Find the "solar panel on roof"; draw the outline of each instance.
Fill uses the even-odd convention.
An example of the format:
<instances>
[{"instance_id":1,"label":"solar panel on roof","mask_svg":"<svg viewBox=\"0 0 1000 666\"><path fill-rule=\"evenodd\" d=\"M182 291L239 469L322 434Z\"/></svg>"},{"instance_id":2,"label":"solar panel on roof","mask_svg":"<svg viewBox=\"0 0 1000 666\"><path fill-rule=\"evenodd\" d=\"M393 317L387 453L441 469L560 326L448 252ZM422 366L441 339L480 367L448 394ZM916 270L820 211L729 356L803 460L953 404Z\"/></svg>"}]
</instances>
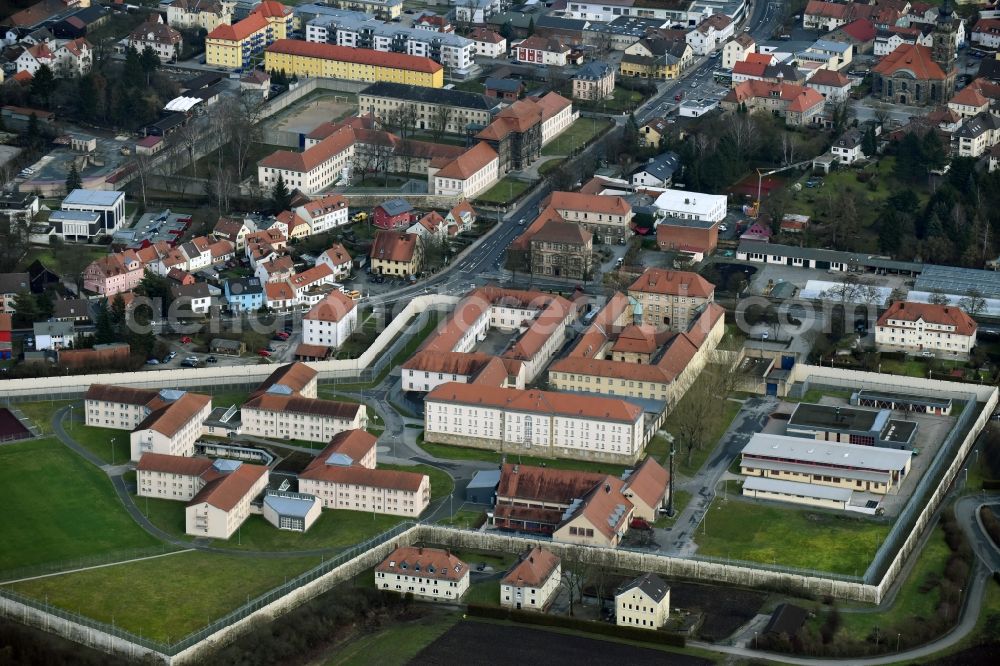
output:
<instances>
[{"instance_id":1,"label":"solar panel on roof","mask_svg":"<svg viewBox=\"0 0 1000 666\"><path fill-rule=\"evenodd\" d=\"M173 402L180 399L186 392L182 390L172 389L163 389L159 391L159 396L165 401L169 402Z\"/></svg>"},{"instance_id":2,"label":"solar panel on roof","mask_svg":"<svg viewBox=\"0 0 1000 666\"><path fill-rule=\"evenodd\" d=\"M219 473L230 473L237 470L242 464L242 462L233 460L221 459L213 461L213 466Z\"/></svg>"}]
</instances>

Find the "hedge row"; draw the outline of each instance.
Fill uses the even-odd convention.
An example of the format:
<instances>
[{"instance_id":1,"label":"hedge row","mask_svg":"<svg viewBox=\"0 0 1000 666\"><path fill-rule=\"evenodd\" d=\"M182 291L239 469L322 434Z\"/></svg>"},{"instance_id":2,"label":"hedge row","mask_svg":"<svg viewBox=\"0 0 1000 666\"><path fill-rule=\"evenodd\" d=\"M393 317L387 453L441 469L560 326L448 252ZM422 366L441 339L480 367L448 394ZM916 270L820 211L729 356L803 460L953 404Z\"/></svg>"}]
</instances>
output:
<instances>
[{"instance_id":1,"label":"hedge row","mask_svg":"<svg viewBox=\"0 0 1000 666\"><path fill-rule=\"evenodd\" d=\"M603 622L599 622L551 614L470 604L467 613L471 616L504 620L528 624L575 629L588 633L605 635L639 642L654 643L677 647L685 647L686 639L685 635L659 630L649 630L630 627L623 627Z\"/></svg>"}]
</instances>

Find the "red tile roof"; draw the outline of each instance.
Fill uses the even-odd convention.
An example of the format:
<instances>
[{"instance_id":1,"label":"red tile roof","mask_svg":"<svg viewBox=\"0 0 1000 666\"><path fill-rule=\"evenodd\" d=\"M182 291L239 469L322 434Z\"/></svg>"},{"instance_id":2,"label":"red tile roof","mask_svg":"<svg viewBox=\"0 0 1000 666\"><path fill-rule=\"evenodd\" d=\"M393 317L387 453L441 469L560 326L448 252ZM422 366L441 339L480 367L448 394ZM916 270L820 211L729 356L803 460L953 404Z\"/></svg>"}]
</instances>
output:
<instances>
[{"instance_id":1,"label":"red tile roof","mask_svg":"<svg viewBox=\"0 0 1000 666\"><path fill-rule=\"evenodd\" d=\"M146 471L166 473L188 476L200 476L212 468L213 462L210 458L178 456L153 453L143 453L136 467L137 471Z\"/></svg>"},{"instance_id":2,"label":"red tile roof","mask_svg":"<svg viewBox=\"0 0 1000 666\"><path fill-rule=\"evenodd\" d=\"M786 110L794 112L802 112L822 105L825 101L821 94L809 87L788 83L778 83L753 79L751 79L740 83L727 94L723 101L737 103L756 98L774 99L776 92L781 100L787 103Z\"/></svg>"},{"instance_id":3,"label":"red tile roof","mask_svg":"<svg viewBox=\"0 0 1000 666\"><path fill-rule=\"evenodd\" d=\"M435 579L458 581L469 574L469 566L446 550L413 546L407 546L398 548L376 567L377 572L389 573Z\"/></svg>"},{"instance_id":4,"label":"red tile roof","mask_svg":"<svg viewBox=\"0 0 1000 666\"><path fill-rule=\"evenodd\" d=\"M245 18L232 25L224 24L220 24L207 35L205 39L240 42L257 32L266 29L268 25L266 18L260 14L256 13L252 13Z\"/></svg>"},{"instance_id":5,"label":"red tile roof","mask_svg":"<svg viewBox=\"0 0 1000 666\"><path fill-rule=\"evenodd\" d=\"M498 504L502 501L524 501L535 503L569 505L573 499L581 498L605 478L605 473L561 469L506 463L501 467L501 475L497 490Z\"/></svg>"},{"instance_id":6,"label":"red tile roof","mask_svg":"<svg viewBox=\"0 0 1000 666\"><path fill-rule=\"evenodd\" d=\"M136 426L135 430L153 430L167 437L172 437L199 414L204 409L211 406L211 396L185 392L180 398L155 409L141 422Z\"/></svg>"},{"instance_id":7,"label":"red tile roof","mask_svg":"<svg viewBox=\"0 0 1000 666\"><path fill-rule=\"evenodd\" d=\"M264 167L306 173L311 171L335 156L349 149L355 142L355 136L352 128L343 128L301 152L282 150L276 151L259 162L259 166Z\"/></svg>"},{"instance_id":8,"label":"red tile roof","mask_svg":"<svg viewBox=\"0 0 1000 666\"><path fill-rule=\"evenodd\" d=\"M373 259L400 262L409 262L413 260L419 240L419 236L411 233L386 230L379 230L374 238L369 255Z\"/></svg>"},{"instance_id":9,"label":"red tile roof","mask_svg":"<svg viewBox=\"0 0 1000 666\"><path fill-rule=\"evenodd\" d=\"M863 43L871 42L875 39L877 32L875 27L869 19L859 18L842 26L841 30L847 34L858 42Z\"/></svg>"},{"instance_id":10,"label":"red tile roof","mask_svg":"<svg viewBox=\"0 0 1000 666\"><path fill-rule=\"evenodd\" d=\"M696 273L684 271L675 271L657 268L649 268L631 284L627 290L647 293L680 296L693 296L701 298L710 298L714 293L714 285Z\"/></svg>"},{"instance_id":11,"label":"red tile roof","mask_svg":"<svg viewBox=\"0 0 1000 666\"><path fill-rule=\"evenodd\" d=\"M884 57L871 71L887 77L891 76L897 72L904 71L911 73L918 80L942 80L946 77L938 64L932 60L931 49L925 46L916 44L902 44L891 53Z\"/></svg>"},{"instance_id":12,"label":"red tile roof","mask_svg":"<svg viewBox=\"0 0 1000 666\"><path fill-rule=\"evenodd\" d=\"M285 365L277 369L257 387L250 397L254 397L265 391L272 386L279 385L286 386L296 393L303 391L317 376L318 372L306 363L297 362Z\"/></svg>"},{"instance_id":13,"label":"red tile roof","mask_svg":"<svg viewBox=\"0 0 1000 666\"><path fill-rule=\"evenodd\" d=\"M619 196L608 196L584 194L575 192L555 191L541 205L550 205L558 211L566 210L593 213L600 213L612 215L627 215L631 210L631 205L623 198Z\"/></svg>"},{"instance_id":14,"label":"red tile roof","mask_svg":"<svg viewBox=\"0 0 1000 666\"><path fill-rule=\"evenodd\" d=\"M429 58L404 54L378 51L288 39L279 39L266 48L267 52L279 53L298 56L376 66L427 73L435 73L443 69L440 64Z\"/></svg>"},{"instance_id":15,"label":"red tile roof","mask_svg":"<svg viewBox=\"0 0 1000 666\"><path fill-rule=\"evenodd\" d=\"M541 588L560 564L560 558L549 550L536 546L514 567L505 576L500 583L520 587L526 587Z\"/></svg>"},{"instance_id":16,"label":"red tile roof","mask_svg":"<svg viewBox=\"0 0 1000 666\"><path fill-rule=\"evenodd\" d=\"M915 302L896 301L878 318L877 327L891 326L888 320L900 320L910 322L914 322L918 320L939 325L954 327L954 332L959 335L968 336L973 335L977 329L977 324L965 311L958 307Z\"/></svg>"},{"instance_id":17,"label":"red tile roof","mask_svg":"<svg viewBox=\"0 0 1000 666\"><path fill-rule=\"evenodd\" d=\"M820 85L832 87L837 87L841 88L850 85L850 79L842 73L827 69L821 69L814 74L809 80L809 85Z\"/></svg>"},{"instance_id":18,"label":"red tile roof","mask_svg":"<svg viewBox=\"0 0 1000 666\"><path fill-rule=\"evenodd\" d=\"M670 473L650 455L642 463L626 480L625 492L626 496L633 494L641 499L648 506L655 508L659 506L668 491Z\"/></svg>"},{"instance_id":19,"label":"red tile roof","mask_svg":"<svg viewBox=\"0 0 1000 666\"><path fill-rule=\"evenodd\" d=\"M354 301L338 290L333 290L329 294L316 304L304 315L303 319L312 320L338 322L355 309L356 305Z\"/></svg>"},{"instance_id":20,"label":"red tile roof","mask_svg":"<svg viewBox=\"0 0 1000 666\"><path fill-rule=\"evenodd\" d=\"M205 502L225 512L232 510L239 502L243 500L261 478L267 476L269 471L267 467L245 463L242 463L237 469L231 472L211 481L193 497L188 506L199 504Z\"/></svg>"},{"instance_id":21,"label":"red tile roof","mask_svg":"<svg viewBox=\"0 0 1000 666\"><path fill-rule=\"evenodd\" d=\"M296 395L284 395L265 392L245 402L242 407L244 410L253 409L264 411L300 414L305 414L351 421L357 418L359 411L365 407L358 404L319 399L308 398Z\"/></svg>"},{"instance_id":22,"label":"red tile roof","mask_svg":"<svg viewBox=\"0 0 1000 666\"><path fill-rule=\"evenodd\" d=\"M486 167L498 158L497 154L486 142L480 142L444 166L434 176L459 180L466 180Z\"/></svg>"}]
</instances>

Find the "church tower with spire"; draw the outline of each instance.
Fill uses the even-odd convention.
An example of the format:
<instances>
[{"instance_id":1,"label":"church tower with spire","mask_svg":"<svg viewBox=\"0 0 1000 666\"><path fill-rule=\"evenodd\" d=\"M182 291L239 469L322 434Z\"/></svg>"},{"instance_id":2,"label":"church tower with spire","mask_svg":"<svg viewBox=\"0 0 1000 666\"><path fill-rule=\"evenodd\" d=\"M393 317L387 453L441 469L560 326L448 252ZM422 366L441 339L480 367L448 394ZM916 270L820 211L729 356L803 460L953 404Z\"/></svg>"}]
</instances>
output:
<instances>
[{"instance_id":1,"label":"church tower with spire","mask_svg":"<svg viewBox=\"0 0 1000 666\"><path fill-rule=\"evenodd\" d=\"M939 65L945 75L945 79L940 99L942 103L946 103L955 94L955 87L957 54L956 23L954 19L951 0L945 0L939 9L937 21L934 27L932 38L932 60Z\"/></svg>"}]
</instances>

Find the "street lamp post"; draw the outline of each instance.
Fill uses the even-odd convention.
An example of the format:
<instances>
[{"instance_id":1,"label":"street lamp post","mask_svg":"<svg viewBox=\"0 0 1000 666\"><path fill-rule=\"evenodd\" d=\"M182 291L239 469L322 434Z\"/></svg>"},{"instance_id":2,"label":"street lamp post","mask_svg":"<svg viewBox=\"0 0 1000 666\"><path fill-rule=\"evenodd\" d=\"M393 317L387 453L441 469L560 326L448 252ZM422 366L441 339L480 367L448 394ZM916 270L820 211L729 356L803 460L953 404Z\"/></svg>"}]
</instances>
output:
<instances>
[{"instance_id":1,"label":"street lamp post","mask_svg":"<svg viewBox=\"0 0 1000 666\"><path fill-rule=\"evenodd\" d=\"M110 441L111 441L111 459L112 457L111 464L114 465L115 463L115 439L113 436Z\"/></svg>"},{"instance_id":2,"label":"street lamp post","mask_svg":"<svg viewBox=\"0 0 1000 666\"><path fill-rule=\"evenodd\" d=\"M667 515L672 518L674 516L673 499L674 491L673 493L674 475L674 460L675 450L671 442L671 449L669 455L669 493L668 500Z\"/></svg>"},{"instance_id":3,"label":"street lamp post","mask_svg":"<svg viewBox=\"0 0 1000 666\"><path fill-rule=\"evenodd\" d=\"M896 652L899 652L900 639L901 633L897 633L897 639Z\"/></svg>"}]
</instances>

